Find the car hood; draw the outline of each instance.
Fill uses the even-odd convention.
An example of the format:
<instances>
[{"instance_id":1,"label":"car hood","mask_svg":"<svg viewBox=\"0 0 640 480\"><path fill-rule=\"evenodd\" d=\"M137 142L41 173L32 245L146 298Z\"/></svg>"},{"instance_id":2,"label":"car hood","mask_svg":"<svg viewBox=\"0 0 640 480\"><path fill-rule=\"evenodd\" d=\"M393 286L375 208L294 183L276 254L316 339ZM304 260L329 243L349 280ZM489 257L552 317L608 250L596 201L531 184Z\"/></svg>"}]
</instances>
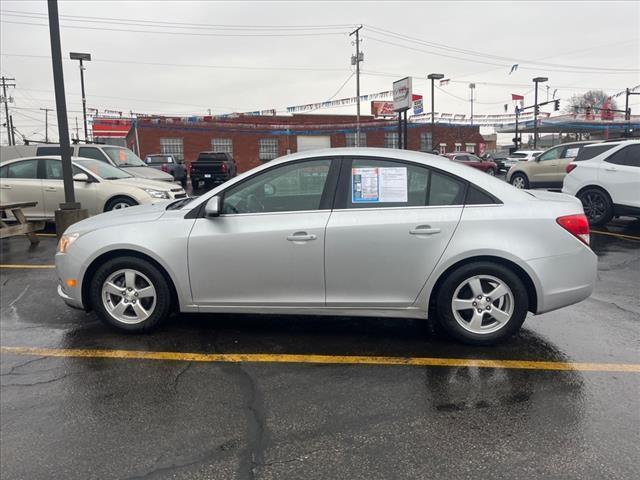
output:
<instances>
[{"instance_id":1,"label":"car hood","mask_svg":"<svg viewBox=\"0 0 640 480\"><path fill-rule=\"evenodd\" d=\"M155 180L173 182L174 180L173 176L168 173L164 172L160 170L144 166L138 166L134 167L118 167L130 174L136 177Z\"/></svg>"},{"instance_id":2,"label":"car hood","mask_svg":"<svg viewBox=\"0 0 640 480\"><path fill-rule=\"evenodd\" d=\"M66 234L71 233L86 233L98 229L106 227L135 223L139 224L156 220L162 216L165 212L167 204L174 200L168 200L151 204L135 206L123 209L114 210L94 216L73 224L65 232Z\"/></svg>"},{"instance_id":3,"label":"car hood","mask_svg":"<svg viewBox=\"0 0 640 480\"><path fill-rule=\"evenodd\" d=\"M169 191L173 189L182 188L177 185L173 183L136 177L134 178L128 178L109 180L108 181L114 184L122 185L132 187L137 187L143 189L153 189L163 191Z\"/></svg>"}]
</instances>

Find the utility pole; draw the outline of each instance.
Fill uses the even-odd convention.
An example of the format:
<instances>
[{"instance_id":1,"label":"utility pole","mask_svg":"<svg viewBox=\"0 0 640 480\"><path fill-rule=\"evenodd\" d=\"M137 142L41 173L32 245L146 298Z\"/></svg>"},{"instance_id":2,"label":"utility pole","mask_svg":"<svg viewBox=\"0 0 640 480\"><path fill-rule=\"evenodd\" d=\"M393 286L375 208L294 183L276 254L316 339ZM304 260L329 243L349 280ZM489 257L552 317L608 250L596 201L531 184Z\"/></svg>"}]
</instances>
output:
<instances>
[{"instance_id":1,"label":"utility pole","mask_svg":"<svg viewBox=\"0 0 640 480\"><path fill-rule=\"evenodd\" d=\"M444 74L436 73L431 73L426 77L431 80L431 150L436 149L435 135L434 118L434 80L440 80L444 78Z\"/></svg>"},{"instance_id":2,"label":"utility pole","mask_svg":"<svg viewBox=\"0 0 640 480\"><path fill-rule=\"evenodd\" d=\"M48 113L49 111L53 111L53 109L45 108L40 108L40 110L45 111L45 143L49 143L48 128Z\"/></svg>"},{"instance_id":3,"label":"utility pole","mask_svg":"<svg viewBox=\"0 0 640 480\"><path fill-rule=\"evenodd\" d=\"M79 134L78 119L76 115L75 117L75 122L76 136L76 140L79 141Z\"/></svg>"},{"instance_id":4,"label":"utility pole","mask_svg":"<svg viewBox=\"0 0 640 480\"><path fill-rule=\"evenodd\" d=\"M538 87L539 83L543 83L549 80L547 77L534 77L533 81L535 85L535 89L534 112L534 144L533 148L535 149L537 148L538 132L538 119L537 121L539 107L538 102Z\"/></svg>"},{"instance_id":5,"label":"utility pole","mask_svg":"<svg viewBox=\"0 0 640 480\"><path fill-rule=\"evenodd\" d=\"M471 126L473 126L473 105L474 95L475 83L471 83L469 84L470 92L471 114Z\"/></svg>"},{"instance_id":6,"label":"utility pole","mask_svg":"<svg viewBox=\"0 0 640 480\"><path fill-rule=\"evenodd\" d=\"M70 225L87 217L89 212L85 209L81 209L81 204L75 198L67 113L62 58L59 19L57 0L47 0L52 64L58 128L65 200L55 212L56 232L59 238Z\"/></svg>"},{"instance_id":7,"label":"utility pole","mask_svg":"<svg viewBox=\"0 0 640 480\"><path fill-rule=\"evenodd\" d=\"M3 75L1 78L3 94L2 101L5 105L5 116L7 129L8 145L12 145L12 139L10 125L8 107L9 99L6 92L6 87L14 87L16 86L15 82L15 78L5 78Z\"/></svg>"},{"instance_id":8,"label":"utility pole","mask_svg":"<svg viewBox=\"0 0 640 480\"><path fill-rule=\"evenodd\" d=\"M88 133L86 111L86 100L84 82L84 72L85 68L82 61L91 61L91 54L87 53L83 53L71 52L69 57L73 60L79 60L80 75L81 81L81 87L82 99L83 111L84 133L84 137L85 143L88 142Z\"/></svg>"},{"instance_id":9,"label":"utility pole","mask_svg":"<svg viewBox=\"0 0 640 480\"><path fill-rule=\"evenodd\" d=\"M357 104L356 134L356 147L360 147L360 68L359 66L361 61L363 61L363 57L360 51L359 46L359 31L364 27L361 25L356 29L350 33L350 36L355 35L356 54L354 58L352 55L351 65L355 63L356 69L356 82Z\"/></svg>"},{"instance_id":10,"label":"utility pole","mask_svg":"<svg viewBox=\"0 0 640 480\"><path fill-rule=\"evenodd\" d=\"M15 145L15 129L14 127L12 115L10 115L9 118L10 127L11 137L12 144Z\"/></svg>"}]
</instances>

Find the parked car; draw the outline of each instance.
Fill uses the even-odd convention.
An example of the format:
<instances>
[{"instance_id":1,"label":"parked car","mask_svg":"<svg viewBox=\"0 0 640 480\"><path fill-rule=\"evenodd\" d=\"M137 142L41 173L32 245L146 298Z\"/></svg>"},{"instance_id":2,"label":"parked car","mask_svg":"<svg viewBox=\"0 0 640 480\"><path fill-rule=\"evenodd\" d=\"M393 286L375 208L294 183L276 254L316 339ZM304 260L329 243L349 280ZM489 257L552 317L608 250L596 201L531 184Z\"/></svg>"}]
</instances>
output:
<instances>
[{"instance_id":1,"label":"parked car","mask_svg":"<svg viewBox=\"0 0 640 480\"><path fill-rule=\"evenodd\" d=\"M542 191L522 192L476 169L420 152L374 148L336 148L302 152L271 161L222 184L198 198L138 207L115 215L102 215L73 224L64 234L55 258L59 295L68 305L94 311L107 325L129 332L147 332L166 319L171 311L382 316L434 319L453 337L472 344L492 344L518 331L528 312L540 314L578 302L591 295L596 275L596 256L589 247L589 226L579 201L566 195Z\"/></svg>"},{"instance_id":2,"label":"parked car","mask_svg":"<svg viewBox=\"0 0 640 480\"><path fill-rule=\"evenodd\" d=\"M187 170L183 162L176 159L173 155L165 154L150 154L145 156L145 161L146 165L152 168L159 169L164 172L171 174L173 179L181 184L183 188L187 186Z\"/></svg>"},{"instance_id":3,"label":"parked car","mask_svg":"<svg viewBox=\"0 0 640 480\"><path fill-rule=\"evenodd\" d=\"M507 171L520 162L533 160L539 155L545 151L543 150L519 150L510 154L506 157L505 166Z\"/></svg>"},{"instance_id":4,"label":"parked car","mask_svg":"<svg viewBox=\"0 0 640 480\"><path fill-rule=\"evenodd\" d=\"M465 152L457 152L455 153L451 153L445 154L446 157L453 161L462 163L480 170L490 175L495 176L498 170L496 163L490 160L484 160L471 153Z\"/></svg>"},{"instance_id":5,"label":"parked car","mask_svg":"<svg viewBox=\"0 0 640 480\"><path fill-rule=\"evenodd\" d=\"M506 178L507 182L511 183L514 187L522 189L537 188L562 188L563 180L566 174L565 168L578 154L583 147L596 142L590 141L576 142L562 144L551 148L545 151L530 161L523 162L519 162L508 171Z\"/></svg>"},{"instance_id":6,"label":"parked car","mask_svg":"<svg viewBox=\"0 0 640 480\"><path fill-rule=\"evenodd\" d=\"M190 174L193 190L208 190L227 181L236 176L237 172L235 160L229 153L207 151L199 154L197 160L190 165Z\"/></svg>"},{"instance_id":7,"label":"parked car","mask_svg":"<svg viewBox=\"0 0 640 480\"><path fill-rule=\"evenodd\" d=\"M174 178L168 173L148 167L136 154L127 148L117 146L101 144L77 144L71 146L71 155L76 157L89 158L101 161L123 170L133 176L146 179L173 182ZM36 144L34 145L20 145L0 147L0 162L8 159L41 156L59 156L61 152L59 144Z\"/></svg>"},{"instance_id":8,"label":"parked car","mask_svg":"<svg viewBox=\"0 0 640 480\"><path fill-rule=\"evenodd\" d=\"M627 140L586 146L578 155L574 162L567 165L566 169L568 173L564 180L562 192L571 195L575 196L581 200L587 217L592 225L603 225L609 222L613 216L634 216L640 218L640 142Z\"/></svg>"},{"instance_id":9,"label":"parked car","mask_svg":"<svg viewBox=\"0 0 640 480\"><path fill-rule=\"evenodd\" d=\"M496 165L498 173L499 172L507 171L508 169L506 164L507 158L505 157L493 157L489 159L492 160Z\"/></svg>"},{"instance_id":10,"label":"parked car","mask_svg":"<svg viewBox=\"0 0 640 480\"><path fill-rule=\"evenodd\" d=\"M172 183L151 180L134 177L128 173L105 162L91 159L72 157L75 197L91 215L141 204L147 204L169 199L183 198L187 195L182 188ZM60 157L42 157L19 158L0 163L0 204L37 201L37 206L23 210L27 218L53 220L55 210L65 201L62 172L62 163Z\"/></svg>"}]
</instances>

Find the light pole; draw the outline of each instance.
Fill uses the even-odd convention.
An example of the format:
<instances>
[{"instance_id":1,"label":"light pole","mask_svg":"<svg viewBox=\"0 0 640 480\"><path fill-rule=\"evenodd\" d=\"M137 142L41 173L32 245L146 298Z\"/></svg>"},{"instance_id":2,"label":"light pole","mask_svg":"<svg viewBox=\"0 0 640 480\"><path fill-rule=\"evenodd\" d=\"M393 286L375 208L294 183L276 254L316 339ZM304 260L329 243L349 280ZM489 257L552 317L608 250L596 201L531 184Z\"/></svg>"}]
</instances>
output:
<instances>
[{"instance_id":1,"label":"light pole","mask_svg":"<svg viewBox=\"0 0 640 480\"><path fill-rule=\"evenodd\" d=\"M533 81L535 85L535 89L534 112L534 149L538 148L537 147L538 131L538 124L537 120L538 114L538 87L539 83L543 83L549 80L547 77L534 77Z\"/></svg>"},{"instance_id":2,"label":"light pole","mask_svg":"<svg viewBox=\"0 0 640 480\"><path fill-rule=\"evenodd\" d=\"M471 109L470 114L471 112L471 116L470 123L472 127L473 125L473 105L474 95L475 83L471 83L469 84L470 92L470 101Z\"/></svg>"},{"instance_id":3,"label":"light pole","mask_svg":"<svg viewBox=\"0 0 640 480\"><path fill-rule=\"evenodd\" d=\"M80 75L81 81L82 104L83 108L84 133L85 141L86 143L88 140L88 133L86 111L86 101L84 83L84 75L83 73L85 68L83 65L83 61L91 61L91 54L85 53L71 52L69 57L73 60L79 60Z\"/></svg>"},{"instance_id":4,"label":"light pole","mask_svg":"<svg viewBox=\"0 0 640 480\"><path fill-rule=\"evenodd\" d=\"M444 74L436 73L431 73L426 77L431 80L431 144L432 152L436 144L435 141L434 115L434 80L440 80L444 78Z\"/></svg>"}]
</instances>

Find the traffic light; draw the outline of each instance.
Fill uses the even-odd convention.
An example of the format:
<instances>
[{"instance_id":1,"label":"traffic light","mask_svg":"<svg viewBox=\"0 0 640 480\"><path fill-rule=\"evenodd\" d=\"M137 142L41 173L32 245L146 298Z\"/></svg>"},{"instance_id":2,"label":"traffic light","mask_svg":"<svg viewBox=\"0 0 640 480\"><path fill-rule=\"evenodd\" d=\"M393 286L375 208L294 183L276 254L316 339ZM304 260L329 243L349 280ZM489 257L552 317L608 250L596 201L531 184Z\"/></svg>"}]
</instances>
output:
<instances>
[{"instance_id":1,"label":"traffic light","mask_svg":"<svg viewBox=\"0 0 640 480\"><path fill-rule=\"evenodd\" d=\"M538 115L539 115L540 111L540 109L539 105L535 105L535 114Z\"/></svg>"},{"instance_id":2,"label":"traffic light","mask_svg":"<svg viewBox=\"0 0 640 480\"><path fill-rule=\"evenodd\" d=\"M559 111L560 109L560 100L555 100L554 103L554 111Z\"/></svg>"}]
</instances>

